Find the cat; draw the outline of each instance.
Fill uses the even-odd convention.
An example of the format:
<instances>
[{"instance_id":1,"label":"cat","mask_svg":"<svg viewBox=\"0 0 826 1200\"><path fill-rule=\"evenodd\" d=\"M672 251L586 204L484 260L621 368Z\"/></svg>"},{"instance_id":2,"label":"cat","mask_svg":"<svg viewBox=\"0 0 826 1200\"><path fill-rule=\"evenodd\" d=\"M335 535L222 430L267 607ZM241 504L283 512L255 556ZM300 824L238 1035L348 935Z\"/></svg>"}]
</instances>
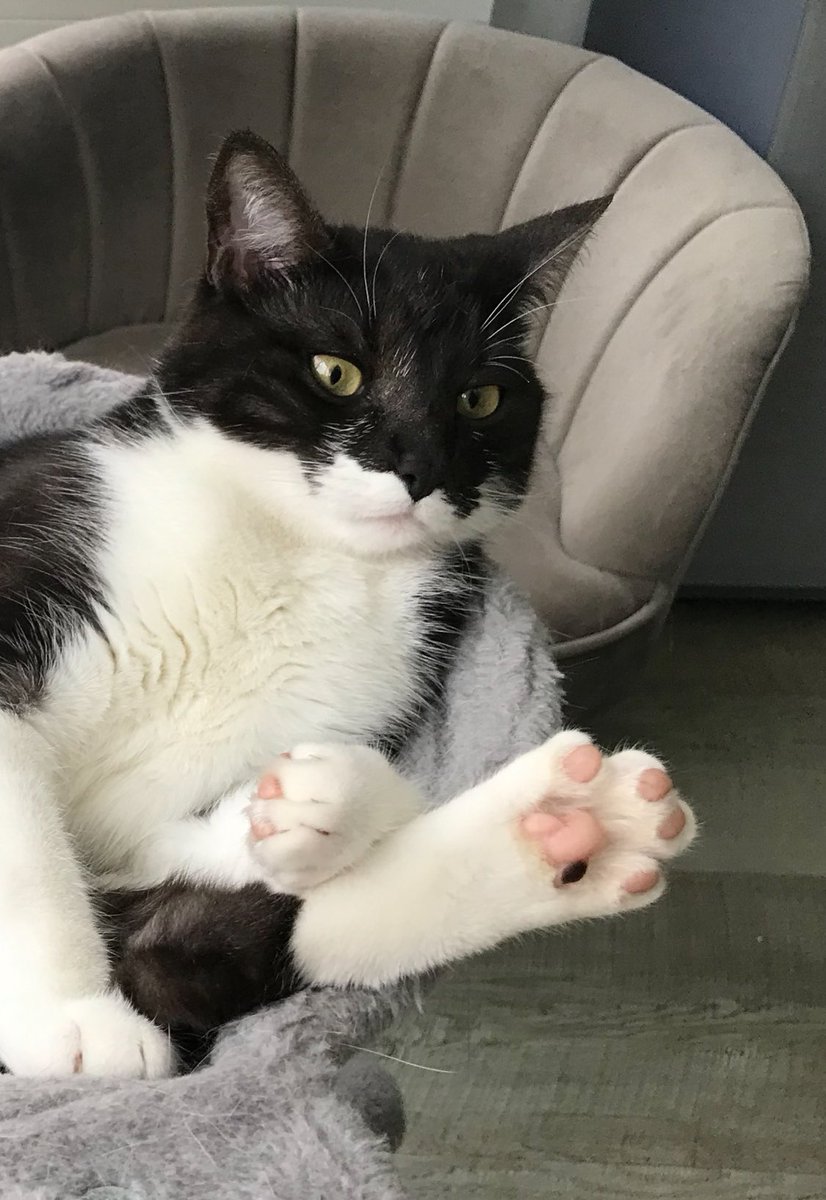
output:
<instances>
[{"instance_id":1,"label":"cat","mask_svg":"<svg viewBox=\"0 0 826 1200\"><path fill-rule=\"evenodd\" d=\"M633 750L603 759L584 734L566 731L433 812L391 764L394 752L443 684L455 645L480 596L484 538L518 504L528 485L545 394L524 349L532 304L549 304L608 199L579 204L501 232L442 241L324 224L281 155L245 130L223 142L207 189L207 262L188 310L146 388L83 431L31 438L1 452L0 463L0 1060L15 1074L163 1077L176 1067L166 1030L201 1030L309 984L382 986L530 929L647 904L663 890L658 863L689 844L695 822L656 760Z\"/></svg>"}]
</instances>

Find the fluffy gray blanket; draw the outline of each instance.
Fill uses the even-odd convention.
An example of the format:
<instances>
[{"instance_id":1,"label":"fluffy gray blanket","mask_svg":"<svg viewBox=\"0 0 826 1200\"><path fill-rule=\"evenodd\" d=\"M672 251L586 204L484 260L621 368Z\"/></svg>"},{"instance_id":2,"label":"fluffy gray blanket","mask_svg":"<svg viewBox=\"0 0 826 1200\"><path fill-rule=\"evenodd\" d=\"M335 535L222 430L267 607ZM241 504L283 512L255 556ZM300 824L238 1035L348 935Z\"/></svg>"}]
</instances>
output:
<instances>
[{"instance_id":1,"label":"fluffy gray blanket","mask_svg":"<svg viewBox=\"0 0 826 1200\"><path fill-rule=\"evenodd\" d=\"M395 1200L402 1197L387 1144L398 1133L399 1109L386 1076L345 1064L345 1043L359 1043L393 1014L404 994L328 990L305 992L224 1030L209 1063L193 1073L160 1082L73 1080L35 1082L0 1076L0 1195L7 1200L242 1200ZM561 725L559 679L544 633L529 607L509 583L498 577L489 585L482 613L463 641L442 711L416 731L403 755L403 766L435 804L479 781L512 757L537 744ZM140 385L141 380L46 353L0 357L0 444L47 429L67 428L86 422Z\"/></svg>"}]
</instances>

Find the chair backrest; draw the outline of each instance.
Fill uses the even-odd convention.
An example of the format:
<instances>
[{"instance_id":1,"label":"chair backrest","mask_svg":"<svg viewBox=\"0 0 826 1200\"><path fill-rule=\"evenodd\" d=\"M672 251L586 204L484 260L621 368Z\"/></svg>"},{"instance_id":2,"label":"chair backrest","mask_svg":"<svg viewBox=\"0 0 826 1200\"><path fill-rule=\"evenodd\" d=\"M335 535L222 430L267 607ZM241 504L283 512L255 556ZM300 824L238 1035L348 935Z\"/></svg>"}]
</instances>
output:
<instances>
[{"instance_id":1,"label":"chair backrest","mask_svg":"<svg viewBox=\"0 0 826 1200\"><path fill-rule=\"evenodd\" d=\"M614 190L616 198L567 283L538 343L538 360L551 392L534 486L519 533L495 547L554 629L580 650L663 607L724 481L763 378L794 317L808 275L807 239L796 204L776 175L730 131L685 100L608 58L563 45L490 29L365 12L232 8L110 18L65 28L0 53L0 347L50 346L105 359L119 345L149 349L172 320L202 261L204 185L217 144L233 128L251 126L285 152L327 218L342 221L380 223L434 235L493 230L561 205Z\"/></svg>"}]
</instances>

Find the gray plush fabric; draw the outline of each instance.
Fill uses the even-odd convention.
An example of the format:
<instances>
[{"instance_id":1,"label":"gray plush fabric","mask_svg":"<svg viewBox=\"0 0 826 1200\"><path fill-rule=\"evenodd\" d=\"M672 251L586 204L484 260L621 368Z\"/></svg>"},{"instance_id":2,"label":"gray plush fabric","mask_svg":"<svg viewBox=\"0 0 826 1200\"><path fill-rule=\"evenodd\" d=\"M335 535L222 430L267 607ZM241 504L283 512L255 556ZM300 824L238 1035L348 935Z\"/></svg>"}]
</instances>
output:
<instances>
[{"instance_id":1,"label":"gray plush fabric","mask_svg":"<svg viewBox=\"0 0 826 1200\"><path fill-rule=\"evenodd\" d=\"M71 1080L37 1082L0 1078L0 1194L6 1200L235 1200L394 1200L403 1197L391 1166L388 1145L396 1145L404 1128L399 1096L381 1072L351 1063L338 1071L342 1059L391 1016L406 994L402 988L384 994L326 989L304 993L225 1029L209 1064L190 1075L159 1082ZM561 725L559 677L543 630L527 603L506 580L497 577L488 588L482 613L462 643L441 711L419 727L402 756L402 765L435 804L484 777L514 755L538 743ZM139 379L37 352L0 358L0 444L38 430L68 428L87 420L139 386Z\"/></svg>"}]
</instances>

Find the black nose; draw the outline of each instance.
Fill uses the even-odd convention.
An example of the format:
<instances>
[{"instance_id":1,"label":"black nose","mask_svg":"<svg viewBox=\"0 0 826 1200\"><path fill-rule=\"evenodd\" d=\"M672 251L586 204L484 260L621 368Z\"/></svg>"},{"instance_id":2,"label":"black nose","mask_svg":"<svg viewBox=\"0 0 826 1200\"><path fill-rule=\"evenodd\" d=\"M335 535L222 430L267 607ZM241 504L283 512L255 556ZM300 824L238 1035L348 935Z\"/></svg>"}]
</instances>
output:
<instances>
[{"instance_id":1,"label":"black nose","mask_svg":"<svg viewBox=\"0 0 826 1200\"><path fill-rule=\"evenodd\" d=\"M434 471L429 463L411 454L404 454L398 465L397 472L409 494L412 500L416 502L431 494L435 489L437 485Z\"/></svg>"},{"instance_id":2,"label":"black nose","mask_svg":"<svg viewBox=\"0 0 826 1200\"><path fill-rule=\"evenodd\" d=\"M400 476L412 500L416 502L431 494L434 489L433 485L422 479L416 475L411 473L405 473Z\"/></svg>"}]
</instances>

